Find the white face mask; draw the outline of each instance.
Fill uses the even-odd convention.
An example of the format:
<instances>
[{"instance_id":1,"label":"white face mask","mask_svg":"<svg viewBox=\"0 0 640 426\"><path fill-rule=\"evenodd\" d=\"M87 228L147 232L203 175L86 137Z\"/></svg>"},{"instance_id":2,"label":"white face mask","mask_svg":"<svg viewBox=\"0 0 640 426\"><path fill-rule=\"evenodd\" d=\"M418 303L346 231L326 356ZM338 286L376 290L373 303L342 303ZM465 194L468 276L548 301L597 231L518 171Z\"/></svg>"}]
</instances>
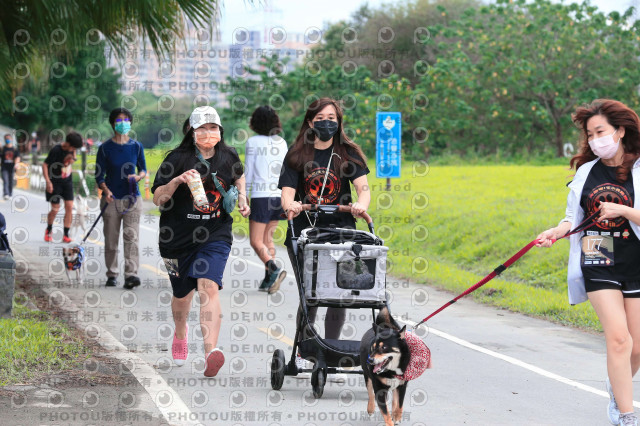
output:
<instances>
[{"instance_id":1,"label":"white face mask","mask_svg":"<svg viewBox=\"0 0 640 426\"><path fill-rule=\"evenodd\" d=\"M616 154L618 150L620 139L616 142L613 137L617 130L610 135L603 136L599 138L595 138L588 142L594 154L602 159L609 159L613 158Z\"/></svg>"}]
</instances>

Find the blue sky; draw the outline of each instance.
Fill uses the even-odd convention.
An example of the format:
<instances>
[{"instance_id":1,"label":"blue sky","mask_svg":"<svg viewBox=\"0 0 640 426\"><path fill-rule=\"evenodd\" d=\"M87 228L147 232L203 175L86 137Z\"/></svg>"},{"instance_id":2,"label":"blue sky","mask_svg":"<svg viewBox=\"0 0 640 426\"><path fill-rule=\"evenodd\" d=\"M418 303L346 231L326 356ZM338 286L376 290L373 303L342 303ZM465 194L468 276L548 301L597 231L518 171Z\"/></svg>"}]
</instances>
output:
<instances>
[{"instance_id":1,"label":"blue sky","mask_svg":"<svg viewBox=\"0 0 640 426\"><path fill-rule=\"evenodd\" d=\"M240 27L258 30L280 26L288 32L303 33L309 28L314 27L322 29L325 23L348 19L355 10L367 1L361 0L261 0L254 0L255 6L252 6L242 0L226 0L223 6L221 24L221 29L224 43L230 43L234 29ZM640 9L640 0L592 0L591 3L597 6L602 10L608 12L614 10L623 11L628 7L635 4ZM376 0L368 0L369 5L374 9L386 4L394 4L401 0L390 1ZM265 13L265 4L274 10L270 13Z\"/></svg>"}]
</instances>

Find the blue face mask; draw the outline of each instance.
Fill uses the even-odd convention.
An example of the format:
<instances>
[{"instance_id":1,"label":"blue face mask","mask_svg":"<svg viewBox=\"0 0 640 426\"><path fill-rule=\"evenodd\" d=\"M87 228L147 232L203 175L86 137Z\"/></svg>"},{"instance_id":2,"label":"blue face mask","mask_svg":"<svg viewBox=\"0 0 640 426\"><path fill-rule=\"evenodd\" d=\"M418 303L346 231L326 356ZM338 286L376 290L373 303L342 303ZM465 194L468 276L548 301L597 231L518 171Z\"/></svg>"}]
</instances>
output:
<instances>
[{"instance_id":1,"label":"blue face mask","mask_svg":"<svg viewBox=\"0 0 640 426\"><path fill-rule=\"evenodd\" d=\"M115 125L115 131L119 133L120 134L125 135L129 133L131 129L131 123L128 121L120 121L122 122L117 122Z\"/></svg>"},{"instance_id":2,"label":"blue face mask","mask_svg":"<svg viewBox=\"0 0 640 426\"><path fill-rule=\"evenodd\" d=\"M5 144L10 144L12 143L11 139L5 139Z\"/></svg>"}]
</instances>

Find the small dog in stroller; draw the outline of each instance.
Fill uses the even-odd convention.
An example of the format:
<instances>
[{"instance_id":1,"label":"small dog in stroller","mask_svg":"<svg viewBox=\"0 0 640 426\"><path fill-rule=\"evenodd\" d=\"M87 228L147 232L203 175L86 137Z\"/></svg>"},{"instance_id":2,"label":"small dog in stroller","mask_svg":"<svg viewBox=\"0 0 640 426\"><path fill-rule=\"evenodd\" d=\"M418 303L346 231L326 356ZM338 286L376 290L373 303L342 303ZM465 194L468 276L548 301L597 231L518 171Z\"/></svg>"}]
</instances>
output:
<instances>
[{"instance_id":1,"label":"small dog in stroller","mask_svg":"<svg viewBox=\"0 0 640 426\"><path fill-rule=\"evenodd\" d=\"M431 367L431 357L430 350L419 337L412 333L406 331L406 326L400 328L385 306L379 313L371 329L366 332L361 341L360 352L360 363L362 367L369 396L367 408L368 415L372 415L375 409L374 400L378 406L383 416L386 425L391 425L402 420L403 404L408 382L420 376L426 369ZM393 391L392 413L389 415L387 404L387 395L389 391Z\"/></svg>"}]
</instances>

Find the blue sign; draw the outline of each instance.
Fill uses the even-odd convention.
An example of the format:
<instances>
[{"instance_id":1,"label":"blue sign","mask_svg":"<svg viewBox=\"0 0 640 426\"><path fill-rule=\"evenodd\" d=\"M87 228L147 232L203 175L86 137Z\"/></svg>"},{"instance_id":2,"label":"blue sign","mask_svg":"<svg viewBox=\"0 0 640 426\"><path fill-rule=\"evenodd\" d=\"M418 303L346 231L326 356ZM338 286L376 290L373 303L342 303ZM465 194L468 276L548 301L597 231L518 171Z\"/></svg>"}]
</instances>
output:
<instances>
[{"instance_id":1,"label":"blue sign","mask_svg":"<svg viewBox=\"0 0 640 426\"><path fill-rule=\"evenodd\" d=\"M399 178L401 166L401 112L377 112L376 117L376 177L381 178Z\"/></svg>"}]
</instances>

